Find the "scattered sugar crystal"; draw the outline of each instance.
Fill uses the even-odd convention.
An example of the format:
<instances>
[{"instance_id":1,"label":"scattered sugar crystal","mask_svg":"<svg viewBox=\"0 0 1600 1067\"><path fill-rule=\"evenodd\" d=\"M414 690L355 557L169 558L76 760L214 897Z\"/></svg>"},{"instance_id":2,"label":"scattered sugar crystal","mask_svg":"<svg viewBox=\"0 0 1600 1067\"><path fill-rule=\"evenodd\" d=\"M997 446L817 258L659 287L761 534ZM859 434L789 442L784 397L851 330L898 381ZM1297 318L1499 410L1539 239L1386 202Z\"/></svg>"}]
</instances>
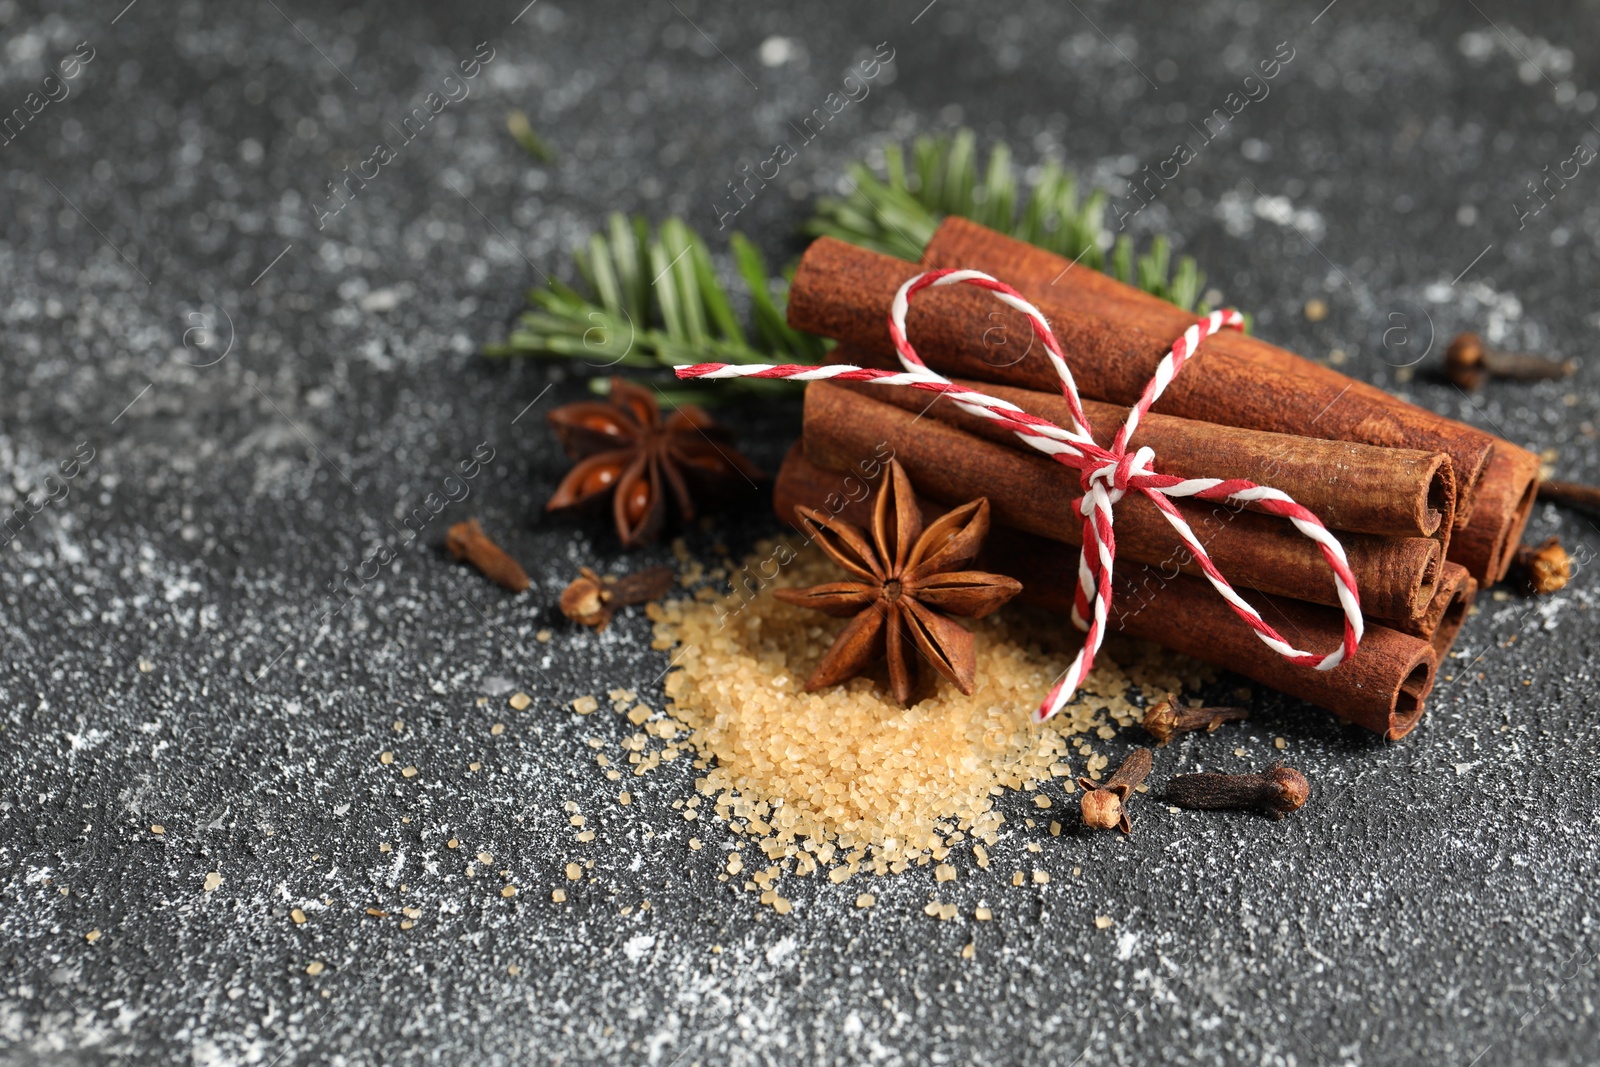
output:
<instances>
[{"instance_id":1,"label":"scattered sugar crystal","mask_svg":"<svg viewBox=\"0 0 1600 1067\"><path fill-rule=\"evenodd\" d=\"M1043 727L1032 725L1029 712L1082 640L1058 619L1010 609L972 623L979 678L974 695L965 696L940 679L908 710L894 705L871 675L810 694L800 686L846 623L778 602L765 588L754 599L670 600L651 606L657 643L674 650L665 683L668 720L628 717L645 731L621 742L637 775L666 759L649 737L671 738L705 770L696 790L711 799L718 816L772 858L790 858L797 873L811 871L825 846L830 881L843 881L863 866L883 875L945 858L954 845L971 842L978 866L985 867L1004 821L994 802L1009 790L1031 790L1052 779L1071 789L1069 757L1085 736L1115 736L1108 722L1129 726L1142 718L1142 704L1210 679L1209 668L1153 646L1112 637L1074 702ZM784 568L773 585L803 586L838 580L838 568L809 548ZM1097 776L1108 760L1083 745L1088 773ZM758 546L751 567L772 554L774 545ZM586 696L573 709L592 712L599 702ZM612 691L613 707L626 712L622 691ZM1049 808L1049 798L1036 794L1034 804ZM730 856L728 874L741 871Z\"/></svg>"}]
</instances>

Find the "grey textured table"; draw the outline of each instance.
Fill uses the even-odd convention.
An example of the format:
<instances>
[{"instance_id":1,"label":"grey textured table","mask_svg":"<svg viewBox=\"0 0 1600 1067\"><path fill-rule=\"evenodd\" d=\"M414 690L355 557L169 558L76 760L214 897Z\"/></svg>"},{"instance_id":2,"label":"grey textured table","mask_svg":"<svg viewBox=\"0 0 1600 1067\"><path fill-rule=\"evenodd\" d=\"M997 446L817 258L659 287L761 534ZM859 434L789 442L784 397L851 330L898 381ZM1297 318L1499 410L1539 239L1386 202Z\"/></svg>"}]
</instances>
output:
<instances>
[{"instance_id":1,"label":"grey textured table","mask_svg":"<svg viewBox=\"0 0 1600 1067\"><path fill-rule=\"evenodd\" d=\"M796 910L782 917L714 879L728 832L703 819L697 854L673 802L693 792L686 763L665 766L621 809L584 741L621 738L625 722L558 713L560 703L621 684L658 703L663 659L635 614L599 638L562 625L551 605L579 563L619 561L612 534L541 514L564 467L542 414L585 390L572 373L479 357L543 274L571 276L567 252L615 209L684 216L708 233L739 165L757 163L881 41L896 50L893 66L736 219L778 261L794 255L808 202L839 184L843 164L889 139L967 124L1032 160L1057 156L1105 189L1163 159L1285 42L1294 58L1130 225L1174 232L1261 334L1557 457L1565 475L1600 480L1595 377L1466 394L1401 366L1464 327L1514 345L1586 356L1595 336L1599 175L1586 165L1535 214L1529 186L1599 139L1593 4L1114 4L734 3L332 4L0 0L0 112L29 107L0 148L0 506L57 495L0 548L0 1056L9 1063L1006 1062L1354 1064L1600 1062L1594 659L1594 526L1541 507L1529 536L1559 533L1581 561L1574 584L1546 601L1484 597L1417 732L1389 746L1293 703L1266 701L1232 746L1190 741L1163 752L1164 770L1264 763L1276 735L1317 785L1307 810L1287 821L1147 813L1134 835L1042 837L1049 886L1010 887L1032 833L1008 832L992 865L940 890L964 915L944 924L924 916L931 871L875 882L876 908L852 908L860 884L786 879ZM492 51L464 99L448 103L340 212L328 216L327 184L359 161L483 42ZM442 559L443 527L474 513L535 571L535 592L513 600ZM400 524L482 443L495 458L408 544ZM770 469L798 427L796 404L732 420ZM327 586L388 542L399 556L334 616ZM507 108L523 107L561 159L535 166L503 131ZM444 846L453 835L526 889L508 901ZM695 537L745 548L772 526L760 515ZM593 859L596 878L551 902L571 858ZM560 807L571 799L588 815L596 840L578 845ZM413 930L364 913L420 906ZM45 82L58 60L77 53L77 78ZM504 706L507 684L535 697L525 713Z\"/></svg>"}]
</instances>

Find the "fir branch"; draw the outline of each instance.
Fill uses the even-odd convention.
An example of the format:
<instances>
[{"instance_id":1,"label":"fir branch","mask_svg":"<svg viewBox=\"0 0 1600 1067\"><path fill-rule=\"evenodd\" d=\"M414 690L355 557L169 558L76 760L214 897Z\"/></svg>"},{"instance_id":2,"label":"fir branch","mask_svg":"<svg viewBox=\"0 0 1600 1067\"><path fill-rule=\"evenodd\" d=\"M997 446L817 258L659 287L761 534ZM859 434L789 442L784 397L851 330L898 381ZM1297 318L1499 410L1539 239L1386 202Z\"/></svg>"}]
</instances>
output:
<instances>
[{"instance_id":1,"label":"fir branch","mask_svg":"<svg viewBox=\"0 0 1600 1067\"><path fill-rule=\"evenodd\" d=\"M621 368L662 368L685 363L817 362L827 350L822 339L789 328L782 309L787 287L785 280L771 275L759 251L739 233L732 234L730 246L736 272L744 284L752 320L749 333L734 310L734 300L719 280L704 241L680 218L668 218L653 235L645 219L613 213L605 234L595 233L573 258L589 296L558 281L528 291L529 309L523 313L504 344L484 349L490 356L547 355L579 358L596 373ZM768 390L778 383L745 381L744 385Z\"/></svg>"},{"instance_id":2,"label":"fir branch","mask_svg":"<svg viewBox=\"0 0 1600 1067\"><path fill-rule=\"evenodd\" d=\"M816 363L825 355L829 342L788 327L784 310L789 279L771 274L755 246L735 232L728 247L749 308L749 328L735 311L735 299L718 279L706 243L680 218L668 218L654 234L645 219L613 213L605 233L596 233L573 256L586 293L558 281L528 291L529 304L504 343L484 349L490 356L537 355L580 359L597 374L624 368L658 370L684 363ZM944 215L963 216L1110 275L1185 308L1206 313L1208 305L1198 304L1205 280L1191 256L1172 258L1170 240L1158 234L1140 254L1127 234L1111 241L1105 227L1107 196L1098 190L1081 197L1076 176L1054 162L1044 164L1026 187L1005 143L995 144L980 172L975 134L965 129L952 136L917 138L908 155L900 145L886 146L881 171L859 162L848 167L851 195L820 199L804 230L811 235L829 235L907 260L917 261ZM732 389L784 392L783 383L745 378L722 383Z\"/></svg>"},{"instance_id":3,"label":"fir branch","mask_svg":"<svg viewBox=\"0 0 1600 1067\"><path fill-rule=\"evenodd\" d=\"M902 145L886 145L881 171L858 162L846 169L851 190L846 196L820 198L804 232L814 236L827 235L904 259L918 260L943 216L962 216L1110 275L1182 307L1203 313L1210 308L1197 304L1205 279L1191 256L1178 257L1174 272L1169 239L1156 235L1145 252L1139 254L1128 234L1111 241L1105 227L1107 196L1098 190L1080 198L1077 178L1054 161L1044 164L1025 195L1008 146L995 143L981 174L974 132L964 129L953 135L919 137L911 144L909 164Z\"/></svg>"}]
</instances>

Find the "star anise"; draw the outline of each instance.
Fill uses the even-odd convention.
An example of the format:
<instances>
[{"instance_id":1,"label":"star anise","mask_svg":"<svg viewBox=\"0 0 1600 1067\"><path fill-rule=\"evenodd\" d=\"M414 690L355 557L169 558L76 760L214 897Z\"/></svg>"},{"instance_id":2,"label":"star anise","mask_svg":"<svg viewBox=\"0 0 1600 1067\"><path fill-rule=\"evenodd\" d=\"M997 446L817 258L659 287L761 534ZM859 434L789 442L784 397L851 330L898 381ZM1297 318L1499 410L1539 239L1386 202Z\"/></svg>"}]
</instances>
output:
<instances>
[{"instance_id":1,"label":"star anise","mask_svg":"<svg viewBox=\"0 0 1600 1067\"><path fill-rule=\"evenodd\" d=\"M878 659L887 656L891 688L897 702L910 706L916 665L906 648L907 638L930 666L967 695L974 690L975 658L972 634L947 616L986 617L1022 590L1021 584L1006 576L962 569L974 559L989 529L989 503L982 497L946 513L926 528L909 478L898 462L891 460L874 505L871 541L856 526L810 508L796 507L798 519L825 553L856 578L802 589L777 589L774 594L784 602L819 610L836 617L852 617L804 686L809 692L846 681Z\"/></svg>"},{"instance_id":2,"label":"star anise","mask_svg":"<svg viewBox=\"0 0 1600 1067\"><path fill-rule=\"evenodd\" d=\"M665 523L669 492L684 522L695 517L694 491L709 492L744 479L753 481L763 474L730 444L731 436L697 405L681 405L663 421L656 398L650 390L613 377L609 399L576 402L554 409L548 417L569 455L579 462L565 477L546 506L549 511L579 506L611 495L613 517L624 547L635 547L656 539Z\"/></svg>"}]
</instances>

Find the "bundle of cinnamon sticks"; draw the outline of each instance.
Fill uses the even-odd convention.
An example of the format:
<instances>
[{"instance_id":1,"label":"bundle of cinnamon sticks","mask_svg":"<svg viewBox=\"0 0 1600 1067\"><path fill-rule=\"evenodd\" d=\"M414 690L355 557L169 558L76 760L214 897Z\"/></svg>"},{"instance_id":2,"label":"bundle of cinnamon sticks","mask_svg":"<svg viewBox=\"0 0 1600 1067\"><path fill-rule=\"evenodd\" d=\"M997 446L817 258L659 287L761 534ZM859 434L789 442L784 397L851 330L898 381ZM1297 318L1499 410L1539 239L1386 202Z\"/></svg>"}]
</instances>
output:
<instances>
[{"instance_id":1,"label":"bundle of cinnamon sticks","mask_svg":"<svg viewBox=\"0 0 1600 1067\"><path fill-rule=\"evenodd\" d=\"M1315 513L1340 538L1357 579L1368 629L1357 655L1328 672L1294 665L1269 650L1209 585L1156 506L1134 493L1117 504L1114 629L1161 643L1309 701L1394 740L1411 731L1478 588L1504 578L1534 502L1539 459L1513 443L1424 410L1247 334L1223 332L1203 341L1193 365L1174 380L1130 442L1155 450L1157 471L1189 477L1243 478L1282 490ZM904 465L930 512L988 496L995 525L980 566L1021 580L1024 600L1070 614L1077 581L1076 550L1082 534L1077 474L1030 449L1009 432L918 389L873 384L812 382L805 397L804 435L781 469L774 497L779 516L792 523L797 503L866 521L865 495L846 488L871 479L888 449ZM838 340L829 362L898 369L886 324L894 294L907 279L930 268L975 268L1012 285L1043 312L1064 349L1098 442L1106 447L1174 340L1194 321L1194 314L1092 270L964 219L949 218L939 227L919 263L905 262L824 237L801 260L789 294L790 325ZM1216 565L1289 642L1320 654L1337 647L1343 628L1332 576L1315 545L1279 518L1218 505L1178 504ZM925 290L907 315L907 336L931 369L1060 425L1071 426L1058 379L1024 317L967 285Z\"/></svg>"}]
</instances>

